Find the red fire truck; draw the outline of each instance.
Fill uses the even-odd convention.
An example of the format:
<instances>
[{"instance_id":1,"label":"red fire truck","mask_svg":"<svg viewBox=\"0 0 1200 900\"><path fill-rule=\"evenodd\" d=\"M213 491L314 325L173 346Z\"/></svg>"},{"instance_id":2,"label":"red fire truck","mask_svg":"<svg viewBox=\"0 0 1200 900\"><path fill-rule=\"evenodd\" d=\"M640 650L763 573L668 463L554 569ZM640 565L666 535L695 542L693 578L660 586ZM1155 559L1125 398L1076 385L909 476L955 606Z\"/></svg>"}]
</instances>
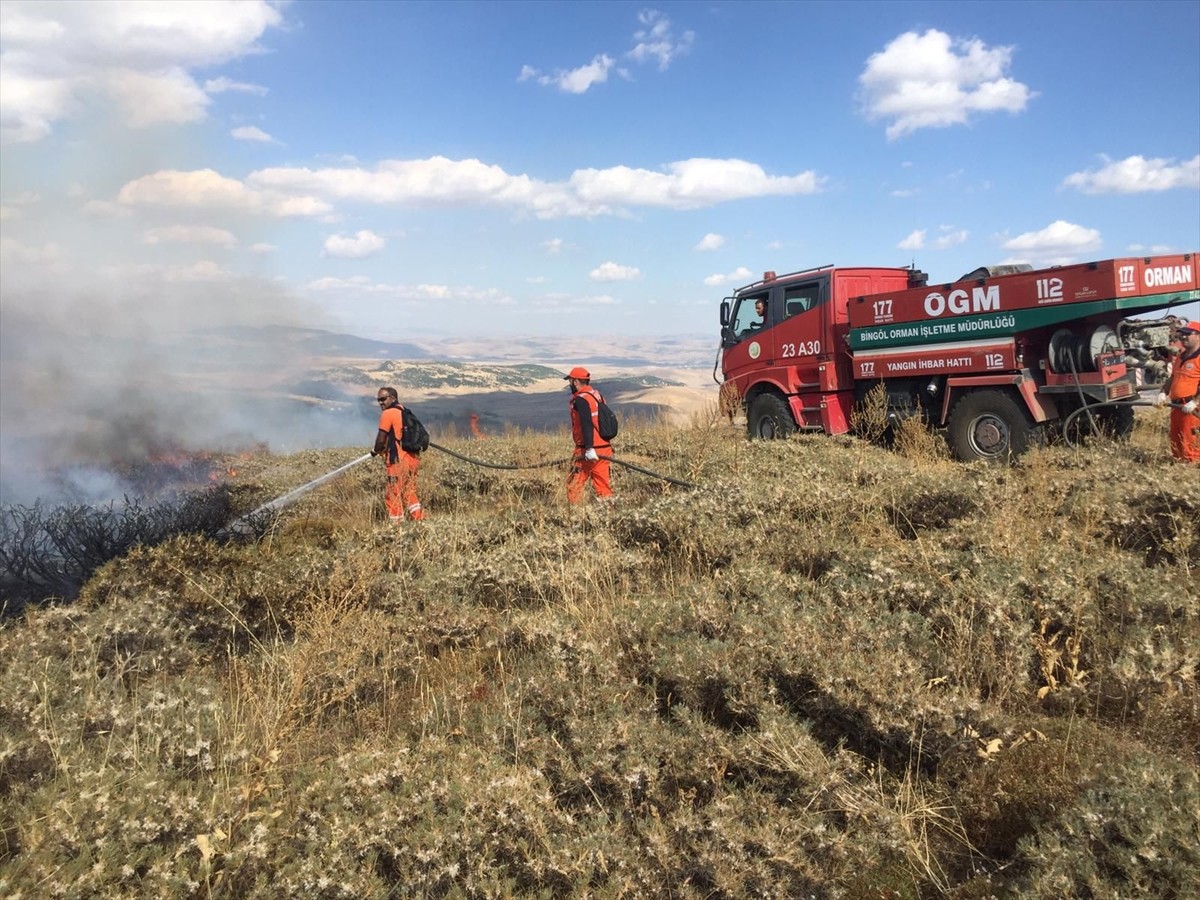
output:
<instances>
[{"instance_id":1,"label":"red fire truck","mask_svg":"<svg viewBox=\"0 0 1200 900\"><path fill-rule=\"evenodd\" d=\"M1141 390L1156 389L1165 381L1173 330L1183 321L1169 314L1146 319L1130 317L1200 300L1196 253L1181 255L1117 259L1035 270L1026 265L980 268L952 283L933 284L916 268L849 268L826 266L780 275L770 272L721 303L722 348L719 361L726 389L741 399L751 437L778 438L800 430L839 435L850 430L855 409L873 389L882 387L890 422L918 415L932 427L943 429L954 455L962 460L1008 458L1051 436L1081 406L1096 406L1092 418L1113 434L1127 434L1133 423L1133 402Z\"/></svg>"}]
</instances>

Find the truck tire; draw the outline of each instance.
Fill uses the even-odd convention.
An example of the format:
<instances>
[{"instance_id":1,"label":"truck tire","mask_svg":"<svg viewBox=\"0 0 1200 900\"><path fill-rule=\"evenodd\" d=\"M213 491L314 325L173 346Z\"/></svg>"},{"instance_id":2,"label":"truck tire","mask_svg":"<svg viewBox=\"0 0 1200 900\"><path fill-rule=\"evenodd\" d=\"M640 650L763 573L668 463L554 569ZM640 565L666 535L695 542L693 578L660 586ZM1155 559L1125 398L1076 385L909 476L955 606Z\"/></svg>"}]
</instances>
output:
<instances>
[{"instance_id":1,"label":"truck tire","mask_svg":"<svg viewBox=\"0 0 1200 900\"><path fill-rule=\"evenodd\" d=\"M750 438L771 439L784 438L796 432L797 428L787 404L779 397L773 394L762 394L751 401L747 416L747 427Z\"/></svg>"},{"instance_id":2,"label":"truck tire","mask_svg":"<svg viewBox=\"0 0 1200 900\"><path fill-rule=\"evenodd\" d=\"M962 461L982 460L1008 462L1034 445L1041 445L1044 441L1044 431L1033 420L1021 404L1008 392L993 390L980 390L967 393L959 399L951 411L947 424L947 440L955 457Z\"/></svg>"}]
</instances>

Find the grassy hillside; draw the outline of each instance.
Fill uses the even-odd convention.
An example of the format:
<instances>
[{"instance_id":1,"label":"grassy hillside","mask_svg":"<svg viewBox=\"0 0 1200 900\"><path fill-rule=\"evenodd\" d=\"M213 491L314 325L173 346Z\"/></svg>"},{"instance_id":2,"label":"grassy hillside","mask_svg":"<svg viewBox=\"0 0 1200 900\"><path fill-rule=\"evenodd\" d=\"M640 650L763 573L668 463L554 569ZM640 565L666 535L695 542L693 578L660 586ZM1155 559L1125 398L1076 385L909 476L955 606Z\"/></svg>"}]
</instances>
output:
<instances>
[{"instance_id":1,"label":"grassy hillside","mask_svg":"<svg viewBox=\"0 0 1200 900\"><path fill-rule=\"evenodd\" d=\"M617 443L622 459L702 486L692 492L617 468L617 504L573 509L562 502L563 467L502 472L431 451L421 472L428 522L393 528L382 513L380 469L369 462L289 509L261 541L235 546L185 536L112 562L90 580L77 604L34 611L0 631L0 895L33 897L447 897L1194 898L1200 862L1200 714L1196 678L1200 630L1200 473L1168 463L1163 413L1149 410L1127 445L1036 451L1011 468L950 463L923 433L905 433L894 451L846 437L752 443L714 414L683 428L628 423ZM248 510L359 455L354 448L238 461L238 500ZM566 437L516 432L451 449L508 464L565 458Z\"/></svg>"}]
</instances>

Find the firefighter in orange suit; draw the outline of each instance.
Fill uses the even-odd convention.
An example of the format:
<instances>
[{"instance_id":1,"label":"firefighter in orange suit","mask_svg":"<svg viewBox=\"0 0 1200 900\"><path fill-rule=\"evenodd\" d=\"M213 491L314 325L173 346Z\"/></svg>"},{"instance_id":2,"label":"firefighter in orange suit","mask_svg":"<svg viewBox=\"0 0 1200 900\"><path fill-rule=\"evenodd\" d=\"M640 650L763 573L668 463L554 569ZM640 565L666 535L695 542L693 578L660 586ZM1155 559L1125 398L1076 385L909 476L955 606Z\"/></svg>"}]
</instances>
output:
<instances>
[{"instance_id":1,"label":"firefighter in orange suit","mask_svg":"<svg viewBox=\"0 0 1200 900\"><path fill-rule=\"evenodd\" d=\"M597 498L602 500L613 497L610 478L611 443L601 437L598 422L598 402L603 398L590 384L590 373L586 368L576 366L565 378L569 383L572 396L569 405L574 451L572 470L567 483L567 495L569 503L578 503L582 498L587 482L591 480Z\"/></svg>"},{"instance_id":2,"label":"firefighter in orange suit","mask_svg":"<svg viewBox=\"0 0 1200 900\"><path fill-rule=\"evenodd\" d=\"M400 522L406 514L411 520L422 520L424 516L416 491L416 478L419 466L419 456L404 450L401 445L403 430L402 408L398 403L398 392L392 387L385 387L378 390L377 401L382 408L372 456L383 455L386 468L385 501L390 519L394 522Z\"/></svg>"},{"instance_id":3,"label":"firefighter in orange suit","mask_svg":"<svg viewBox=\"0 0 1200 900\"><path fill-rule=\"evenodd\" d=\"M1190 321L1177 331L1183 348L1173 363L1171 378L1166 390L1158 396L1159 406L1171 402L1169 448L1173 456L1181 462L1200 463L1200 416L1196 413L1200 400L1200 321Z\"/></svg>"}]
</instances>

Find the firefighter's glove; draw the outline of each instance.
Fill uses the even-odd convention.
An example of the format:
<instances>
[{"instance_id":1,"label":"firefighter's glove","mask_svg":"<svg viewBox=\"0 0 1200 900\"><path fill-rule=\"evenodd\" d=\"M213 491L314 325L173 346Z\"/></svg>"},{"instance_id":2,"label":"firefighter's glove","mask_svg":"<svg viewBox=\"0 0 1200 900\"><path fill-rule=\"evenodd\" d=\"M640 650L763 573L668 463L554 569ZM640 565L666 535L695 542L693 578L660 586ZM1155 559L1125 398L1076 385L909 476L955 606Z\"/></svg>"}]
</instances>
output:
<instances>
[{"instance_id":1,"label":"firefighter's glove","mask_svg":"<svg viewBox=\"0 0 1200 900\"><path fill-rule=\"evenodd\" d=\"M587 448L584 453L584 458L589 461L597 461L599 458L597 453L594 448Z\"/></svg>"},{"instance_id":2,"label":"firefighter's glove","mask_svg":"<svg viewBox=\"0 0 1200 900\"><path fill-rule=\"evenodd\" d=\"M379 452L373 449L370 451L370 455L373 459L373 457L377 456L378 453Z\"/></svg>"},{"instance_id":3,"label":"firefighter's glove","mask_svg":"<svg viewBox=\"0 0 1200 900\"><path fill-rule=\"evenodd\" d=\"M1160 407L1164 406L1169 402L1169 398L1168 394L1164 392L1160 392L1157 396L1155 402L1155 406Z\"/></svg>"},{"instance_id":4,"label":"firefighter's glove","mask_svg":"<svg viewBox=\"0 0 1200 900\"><path fill-rule=\"evenodd\" d=\"M1192 399L1185 403L1182 408L1185 413L1190 414L1195 412L1198 404L1196 399Z\"/></svg>"}]
</instances>

